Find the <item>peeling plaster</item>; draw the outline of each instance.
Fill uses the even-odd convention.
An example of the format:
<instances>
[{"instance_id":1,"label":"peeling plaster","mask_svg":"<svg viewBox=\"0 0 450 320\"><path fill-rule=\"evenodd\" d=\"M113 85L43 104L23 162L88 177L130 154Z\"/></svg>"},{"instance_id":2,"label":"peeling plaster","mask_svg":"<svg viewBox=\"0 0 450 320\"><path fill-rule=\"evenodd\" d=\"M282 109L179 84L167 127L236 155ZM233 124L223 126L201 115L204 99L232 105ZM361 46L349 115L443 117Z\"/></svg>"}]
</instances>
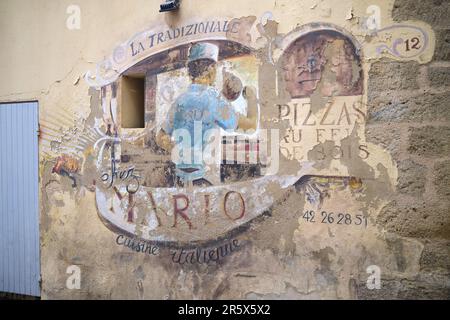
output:
<instances>
[{"instance_id":1,"label":"peeling plaster","mask_svg":"<svg viewBox=\"0 0 450 320\"><path fill-rule=\"evenodd\" d=\"M40 89L41 118L40 167L42 274L42 297L47 298L135 298L139 299L226 298L355 298L358 285L367 279L365 268L373 264L384 266L383 273L386 277L399 276L408 279L416 275L423 246L418 241L385 233L376 223L381 208L389 201L397 180L397 169L388 151L365 140L368 72L372 63L384 57L402 61L429 62L434 49L434 33L428 25L420 22L394 23L391 18L392 1L381 1L382 18L381 29L376 32L366 27L368 1L346 1L338 8L329 1L308 1L294 2L285 0L267 4L258 4L256 13L234 8L218 18L204 5L199 6L198 14L179 13L156 18L154 23L143 26L125 21L123 34L130 34L129 40L112 36L115 47L92 46L97 56L111 52L94 67L82 57L63 69L68 71ZM180 61L185 61L189 43L206 40L221 45L222 74L231 73L257 92L260 129L279 129L279 137L267 135L268 153L261 156L274 160L271 148L293 130L302 130L301 159L276 150L279 161L277 174L273 176L258 176L259 167L231 168L226 179L213 186L177 186L174 182L170 154L156 145L154 123L159 109L149 110L153 105L146 105L146 128L125 130L121 125L120 76L135 70L145 70L147 77L157 81L160 73L181 81L172 95L180 95L187 76ZM290 46L299 39L324 34L328 37L324 45L319 78L308 94L295 97L283 63ZM310 117L323 120L328 107L341 104L338 123L347 121L347 135L313 140L315 125L295 123L292 106L298 99L310 104ZM210 249L221 246L234 239L240 242L239 250L211 264L176 264L171 259L174 250ZM221 21L220 29L206 33L166 40L154 46L145 41L149 36L196 24ZM120 170L127 171L133 164L139 177L139 190L134 193L127 188L131 181L117 181L113 188L102 183L101 175L111 169L112 160L117 160ZM146 255L115 244L120 234L159 246L159 256ZM67 264L80 264L87 286L75 294L64 287ZM402 49L397 41L400 36L420 39L424 46L416 55ZM350 214L351 224L322 223L323 213ZM188 219L176 211L173 196L183 194L189 201ZM354 46L350 60L336 59L349 50L348 43ZM280 118L279 105L287 105L292 114ZM333 157L335 150L351 150L351 156ZM330 86L341 82L344 74L349 80L345 88ZM304 218L305 212L315 212L315 223ZM53 170L58 160L64 159L63 171ZM344 109L342 102L355 104L359 109ZM147 98L160 94L146 87ZM312 69L318 61L311 55L308 66ZM245 214L238 216L242 207L239 196L243 199ZM358 219L365 219L367 226L357 225ZM230 191L234 200L225 203ZM160 67L158 75L149 74ZM69 163L78 163L77 171ZM230 28L225 31L224 20Z\"/></svg>"}]
</instances>

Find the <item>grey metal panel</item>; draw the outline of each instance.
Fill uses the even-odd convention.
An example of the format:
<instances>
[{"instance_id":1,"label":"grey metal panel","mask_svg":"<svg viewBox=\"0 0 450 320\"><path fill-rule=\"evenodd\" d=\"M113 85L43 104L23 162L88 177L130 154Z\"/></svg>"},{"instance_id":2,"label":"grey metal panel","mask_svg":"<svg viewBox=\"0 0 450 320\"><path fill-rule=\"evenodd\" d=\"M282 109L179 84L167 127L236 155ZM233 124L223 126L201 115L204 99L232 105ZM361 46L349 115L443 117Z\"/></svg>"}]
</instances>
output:
<instances>
[{"instance_id":1,"label":"grey metal panel","mask_svg":"<svg viewBox=\"0 0 450 320\"><path fill-rule=\"evenodd\" d=\"M40 296L39 230L38 191L38 105L35 101L25 103L0 104L0 239L0 291L36 296Z\"/></svg>"}]
</instances>

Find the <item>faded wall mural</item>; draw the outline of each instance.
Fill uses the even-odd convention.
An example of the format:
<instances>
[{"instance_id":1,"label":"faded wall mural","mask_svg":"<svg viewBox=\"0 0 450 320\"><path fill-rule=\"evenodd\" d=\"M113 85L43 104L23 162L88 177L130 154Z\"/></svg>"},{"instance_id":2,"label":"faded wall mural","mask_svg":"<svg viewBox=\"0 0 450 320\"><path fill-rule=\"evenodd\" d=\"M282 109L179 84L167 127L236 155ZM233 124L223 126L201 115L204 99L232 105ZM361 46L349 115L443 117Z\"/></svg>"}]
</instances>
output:
<instances>
[{"instance_id":1,"label":"faded wall mural","mask_svg":"<svg viewBox=\"0 0 450 320\"><path fill-rule=\"evenodd\" d=\"M99 220L115 235L117 244L127 246L138 252L149 252L153 246L159 248L159 258L176 263L215 263L252 242L245 234L262 224L264 232L276 241L284 241L285 250L304 255L330 246L342 256L356 257L360 251L376 248L376 255L388 265L395 263L393 256L386 253L388 246L375 222L378 211L394 188L397 178L397 169L388 152L365 140L368 71L373 60L382 58L424 62L430 59L434 48L433 33L428 26L420 24L394 24L370 29L365 22L354 23L350 29L346 23L314 21L306 23L284 33L278 31L279 22L270 11L261 16L233 17L213 17L183 22L172 26L158 25L136 34L121 44L82 79L89 85L90 114L78 117L62 134L55 128L69 121L62 112L42 122L43 169L52 171L43 180L43 195L50 200L54 181L58 177L76 198L88 193L94 194L97 215L89 218ZM405 241L403 246L411 248L411 268L415 267L418 256L417 244ZM284 229L295 221L288 235L276 234L282 225ZM366 243L366 248L354 247L356 243ZM198 254L198 250L215 247L209 251ZM296 247L290 238L303 245ZM58 199L52 199L49 204L57 204Z\"/></svg>"}]
</instances>

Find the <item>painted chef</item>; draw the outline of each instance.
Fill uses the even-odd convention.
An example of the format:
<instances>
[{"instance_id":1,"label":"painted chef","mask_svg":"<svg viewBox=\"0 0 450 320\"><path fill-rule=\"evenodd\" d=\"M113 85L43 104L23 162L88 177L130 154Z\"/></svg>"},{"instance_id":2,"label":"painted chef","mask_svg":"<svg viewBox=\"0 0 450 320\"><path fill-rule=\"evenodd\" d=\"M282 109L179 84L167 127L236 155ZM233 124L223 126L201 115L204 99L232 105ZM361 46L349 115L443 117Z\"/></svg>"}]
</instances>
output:
<instances>
[{"instance_id":1,"label":"painted chef","mask_svg":"<svg viewBox=\"0 0 450 320\"><path fill-rule=\"evenodd\" d=\"M204 159L195 155L201 154L208 142L208 133L220 128L228 131L256 129L257 117L257 99L254 89L247 86L243 88L242 83L236 76L232 75L223 81L223 88L220 93L215 87L217 63L220 48L215 44L203 42L194 44L190 49L187 64L187 68L191 83L185 92L180 95L172 106L166 120L157 136L156 143L167 151L172 150L175 142L178 150L182 149L181 154L188 151L189 157L183 156L175 162L176 168L175 172L179 185L185 186L191 183L195 185L210 185L220 182L220 164L211 165L206 163ZM231 103L242 93L243 97L247 100L247 116L237 113ZM190 144L182 143L180 137L180 132L190 135Z\"/></svg>"}]
</instances>

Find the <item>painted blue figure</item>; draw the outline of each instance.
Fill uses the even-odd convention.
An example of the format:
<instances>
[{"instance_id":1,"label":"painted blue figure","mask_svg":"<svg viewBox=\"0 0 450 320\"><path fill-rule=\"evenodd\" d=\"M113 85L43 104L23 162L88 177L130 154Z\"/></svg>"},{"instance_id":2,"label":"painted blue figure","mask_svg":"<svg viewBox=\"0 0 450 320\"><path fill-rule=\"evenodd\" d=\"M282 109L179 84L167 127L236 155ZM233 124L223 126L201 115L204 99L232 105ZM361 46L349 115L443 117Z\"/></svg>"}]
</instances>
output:
<instances>
[{"instance_id":1,"label":"painted blue figure","mask_svg":"<svg viewBox=\"0 0 450 320\"><path fill-rule=\"evenodd\" d=\"M176 175L181 179L183 184L192 181L205 180L205 164L201 156L197 157L194 155L201 155L209 137L205 133L212 129L236 130L238 127L245 130L256 128L256 96L253 90L246 87L243 92L249 105L247 116L243 116L235 112L230 102L234 98L240 95L242 88L242 84L238 78L234 77L234 84L224 80L224 88L221 93L213 86L216 78L216 64L218 60L219 49L217 45L209 43L197 43L191 47L188 59L188 72L192 82L185 93L181 94L176 100L169 112L168 118L157 138L157 143L165 149L170 149L169 136L179 137L180 133L175 131L182 129L190 138L190 145L183 144L183 148L190 147L191 155L188 159L182 157L183 160L176 163Z\"/></svg>"}]
</instances>

